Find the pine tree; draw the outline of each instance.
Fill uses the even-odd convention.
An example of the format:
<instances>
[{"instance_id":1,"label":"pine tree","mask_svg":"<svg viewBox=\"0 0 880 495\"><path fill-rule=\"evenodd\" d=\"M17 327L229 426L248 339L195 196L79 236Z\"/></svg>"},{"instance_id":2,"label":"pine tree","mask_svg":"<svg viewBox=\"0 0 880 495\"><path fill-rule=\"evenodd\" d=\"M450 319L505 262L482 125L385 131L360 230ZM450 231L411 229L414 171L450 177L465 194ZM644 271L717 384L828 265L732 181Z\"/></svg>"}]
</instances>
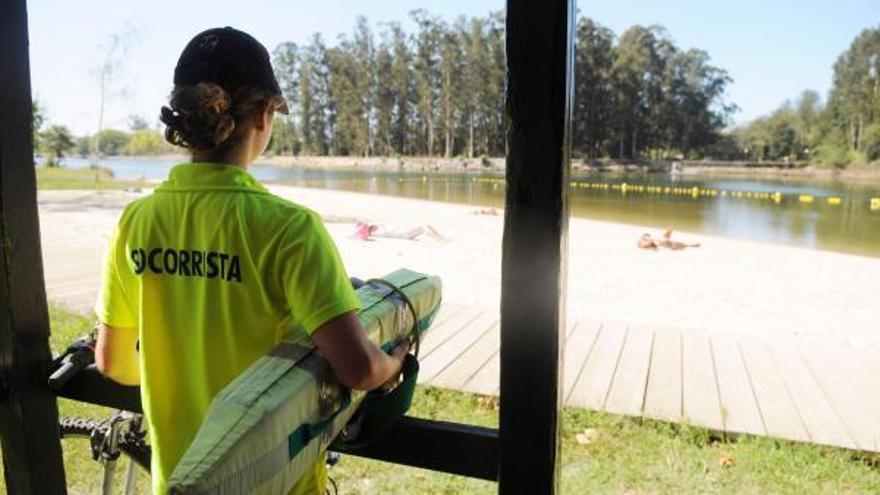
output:
<instances>
[{"instance_id":1,"label":"pine tree","mask_svg":"<svg viewBox=\"0 0 880 495\"><path fill-rule=\"evenodd\" d=\"M611 78L612 62L613 32L582 16L577 25L577 47L575 57L575 81L572 122L572 147L578 153L589 158L595 158L603 155L611 135L609 124L614 109L612 100L613 90Z\"/></svg>"},{"instance_id":2,"label":"pine tree","mask_svg":"<svg viewBox=\"0 0 880 495\"><path fill-rule=\"evenodd\" d=\"M418 153L412 145L415 141L412 132L415 127L413 121L415 102L415 96L412 53L406 35L399 24L393 23L389 26L392 49L391 86L391 92L393 96L392 134L391 141L394 149L397 153L405 155Z\"/></svg>"},{"instance_id":3,"label":"pine tree","mask_svg":"<svg viewBox=\"0 0 880 495\"><path fill-rule=\"evenodd\" d=\"M304 151L318 155L327 155L330 151L329 142L332 130L328 122L332 111L329 100L329 84L327 68L326 49L319 34L315 34L312 38L311 42L304 50L301 57L299 76L299 95L300 133L302 137Z\"/></svg>"},{"instance_id":4,"label":"pine tree","mask_svg":"<svg viewBox=\"0 0 880 495\"><path fill-rule=\"evenodd\" d=\"M441 31L437 20L422 10L411 11L411 16L418 26L418 32L416 36L416 44L414 72L415 76L419 122L424 140L422 150L428 156L434 156L435 129L441 80L439 57L441 38Z\"/></svg>"},{"instance_id":5,"label":"pine tree","mask_svg":"<svg viewBox=\"0 0 880 495\"><path fill-rule=\"evenodd\" d=\"M272 146L276 153L285 154L293 154L299 149L299 145L296 130L299 94L299 53L297 45L292 42L285 42L278 45L273 52L273 65L278 82L289 109L289 113L276 118L273 134L273 142Z\"/></svg>"},{"instance_id":6,"label":"pine tree","mask_svg":"<svg viewBox=\"0 0 880 495\"><path fill-rule=\"evenodd\" d=\"M441 25L442 35L440 73L441 71L441 93L444 139L444 156L448 158L453 156L455 146L456 128L462 95L462 53L460 39L457 32L448 29L445 25Z\"/></svg>"},{"instance_id":7,"label":"pine tree","mask_svg":"<svg viewBox=\"0 0 880 495\"><path fill-rule=\"evenodd\" d=\"M376 80L375 103L375 117L376 121L375 134L375 152L380 155L389 156L395 153L393 138L393 116L396 97L394 89L394 75L393 71L394 61L391 51L390 41L385 33L376 53Z\"/></svg>"}]
</instances>

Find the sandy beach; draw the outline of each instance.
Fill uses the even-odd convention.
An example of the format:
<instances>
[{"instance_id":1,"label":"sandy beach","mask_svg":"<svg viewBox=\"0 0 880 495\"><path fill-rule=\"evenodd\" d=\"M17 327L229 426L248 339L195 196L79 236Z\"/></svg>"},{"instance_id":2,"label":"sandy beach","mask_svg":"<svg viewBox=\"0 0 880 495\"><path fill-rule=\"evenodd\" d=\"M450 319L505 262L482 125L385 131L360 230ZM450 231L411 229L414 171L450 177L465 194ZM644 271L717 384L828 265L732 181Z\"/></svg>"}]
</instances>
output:
<instances>
[{"instance_id":1,"label":"sandy beach","mask_svg":"<svg viewBox=\"0 0 880 495\"><path fill-rule=\"evenodd\" d=\"M880 316L877 283L880 278L880 259L733 240L676 231L676 239L701 243L701 247L679 251L647 251L636 248L636 240L645 231L659 236L658 229L573 218L570 222L568 308L571 317L644 324L657 328L692 329L716 333L770 336L797 335L829 337L839 342L880 351ZM490 308L497 307L500 299L501 241L504 215L479 214L467 206L362 194L271 185L272 192L321 212L351 274L363 278L379 276L401 266L441 275L444 281L444 297L447 302ZM97 291L101 251L122 206L146 193L114 191L40 191L38 195L46 277L50 298L86 312ZM350 237L357 218L398 230L429 224L450 240L446 242L425 239L416 241L382 238L365 242Z\"/></svg>"}]
</instances>

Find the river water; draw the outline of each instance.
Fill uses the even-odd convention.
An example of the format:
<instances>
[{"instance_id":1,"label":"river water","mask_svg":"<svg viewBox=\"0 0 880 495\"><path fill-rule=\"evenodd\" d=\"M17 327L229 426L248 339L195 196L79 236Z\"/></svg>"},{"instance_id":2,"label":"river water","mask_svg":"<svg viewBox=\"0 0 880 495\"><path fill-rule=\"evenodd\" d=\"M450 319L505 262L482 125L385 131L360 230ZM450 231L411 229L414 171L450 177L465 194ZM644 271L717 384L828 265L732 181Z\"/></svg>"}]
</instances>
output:
<instances>
[{"instance_id":1,"label":"river water","mask_svg":"<svg viewBox=\"0 0 880 495\"><path fill-rule=\"evenodd\" d=\"M571 187L571 214L577 217L647 226L656 229L671 228L746 240L880 257L880 183L858 184L827 180L796 180L721 178L713 176L673 176L665 174L626 174L592 173L573 176ZM249 171L263 182L407 197L472 205L476 207L503 207L505 190L503 176L496 174L462 173L435 173L310 169L297 169L255 163ZM167 160L111 158L102 162L120 179L163 179L176 162ZM70 158L65 161L65 166L76 168L89 166L86 160Z\"/></svg>"}]
</instances>

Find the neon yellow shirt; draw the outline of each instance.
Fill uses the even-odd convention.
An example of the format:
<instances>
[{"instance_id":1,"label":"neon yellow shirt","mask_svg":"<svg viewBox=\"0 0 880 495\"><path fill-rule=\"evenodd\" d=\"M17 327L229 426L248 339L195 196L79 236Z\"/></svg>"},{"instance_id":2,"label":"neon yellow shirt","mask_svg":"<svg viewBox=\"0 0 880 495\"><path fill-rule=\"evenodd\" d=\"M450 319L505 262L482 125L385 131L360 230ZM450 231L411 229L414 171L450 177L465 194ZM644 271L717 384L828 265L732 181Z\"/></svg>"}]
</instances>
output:
<instances>
[{"instance_id":1,"label":"neon yellow shirt","mask_svg":"<svg viewBox=\"0 0 880 495\"><path fill-rule=\"evenodd\" d=\"M109 243L96 310L98 318L108 326L138 329L142 400L152 446L152 474L154 493L166 493L165 483L198 430L213 398L223 387L292 331L295 338L306 339L326 321L360 306L335 246L317 213L273 195L244 170L232 165L193 163L174 166L167 180L151 194L126 206ZM323 493L326 475L323 457L318 459L313 469L303 477L291 493Z\"/></svg>"}]
</instances>

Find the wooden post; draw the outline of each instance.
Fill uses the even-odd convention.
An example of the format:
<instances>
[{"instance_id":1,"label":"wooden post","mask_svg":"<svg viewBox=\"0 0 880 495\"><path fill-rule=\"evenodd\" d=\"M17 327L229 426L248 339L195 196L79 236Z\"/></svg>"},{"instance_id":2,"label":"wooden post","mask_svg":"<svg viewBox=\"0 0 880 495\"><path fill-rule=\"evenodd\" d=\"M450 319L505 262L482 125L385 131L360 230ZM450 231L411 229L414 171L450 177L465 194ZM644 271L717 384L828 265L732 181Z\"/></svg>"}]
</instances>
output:
<instances>
[{"instance_id":1,"label":"wooden post","mask_svg":"<svg viewBox=\"0 0 880 495\"><path fill-rule=\"evenodd\" d=\"M4 0L0 5L0 109L0 433L7 490L11 494L65 494L66 490L59 436L57 403L47 386L48 366L51 356L48 343L49 327L42 263L36 199L35 172L33 165L32 119L26 0Z\"/></svg>"},{"instance_id":2,"label":"wooden post","mask_svg":"<svg viewBox=\"0 0 880 495\"><path fill-rule=\"evenodd\" d=\"M560 362L563 355L568 211L569 137L572 92L574 0L507 0L506 38L508 81L506 106L508 118L507 190L503 244L501 312L500 440L499 492L503 494L550 494L558 492L559 432L562 381Z\"/></svg>"}]
</instances>

